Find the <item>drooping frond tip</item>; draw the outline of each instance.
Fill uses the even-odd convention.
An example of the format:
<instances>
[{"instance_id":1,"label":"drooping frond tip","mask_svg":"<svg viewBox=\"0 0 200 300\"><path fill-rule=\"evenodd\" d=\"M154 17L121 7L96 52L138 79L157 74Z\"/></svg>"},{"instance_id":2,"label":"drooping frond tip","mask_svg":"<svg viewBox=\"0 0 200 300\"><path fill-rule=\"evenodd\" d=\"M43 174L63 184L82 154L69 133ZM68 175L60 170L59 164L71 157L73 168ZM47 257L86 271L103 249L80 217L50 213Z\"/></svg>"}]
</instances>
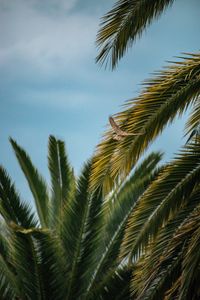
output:
<instances>
[{"instance_id":1,"label":"drooping frond tip","mask_svg":"<svg viewBox=\"0 0 200 300\"><path fill-rule=\"evenodd\" d=\"M169 5L173 3L173 0L142 0L118 0L113 8L103 17L100 25L100 29L97 35L97 44L99 48L99 53L96 59L96 61L102 64L106 63L106 67L109 62L113 70L119 61L123 56L127 50L138 37L140 37L143 32L151 23L154 19L158 18L161 14Z\"/></svg>"}]
</instances>

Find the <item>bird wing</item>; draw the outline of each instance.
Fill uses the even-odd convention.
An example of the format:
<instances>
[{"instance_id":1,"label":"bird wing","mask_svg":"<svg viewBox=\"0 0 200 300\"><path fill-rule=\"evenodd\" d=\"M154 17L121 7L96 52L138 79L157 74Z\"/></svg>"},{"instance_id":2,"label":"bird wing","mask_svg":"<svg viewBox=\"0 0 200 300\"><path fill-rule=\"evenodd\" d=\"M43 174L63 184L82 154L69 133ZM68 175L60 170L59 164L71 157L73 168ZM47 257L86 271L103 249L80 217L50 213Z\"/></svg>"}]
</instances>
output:
<instances>
[{"instance_id":1,"label":"bird wing","mask_svg":"<svg viewBox=\"0 0 200 300\"><path fill-rule=\"evenodd\" d=\"M120 141L124 139L125 138L121 135L115 134L113 137L114 140Z\"/></svg>"},{"instance_id":2,"label":"bird wing","mask_svg":"<svg viewBox=\"0 0 200 300\"><path fill-rule=\"evenodd\" d=\"M122 136L122 137L125 136L130 136L139 135L143 135L144 133L145 132L135 133L129 133L120 129L119 125L117 125L114 119L113 119L110 115L109 120L111 126L114 130L116 134Z\"/></svg>"},{"instance_id":3,"label":"bird wing","mask_svg":"<svg viewBox=\"0 0 200 300\"><path fill-rule=\"evenodd\" d=\"M123 136L125 132L120 129L120 128L116 123L114 119L110 116L109 119L110 124L113 129L117 135L122 135Z\"/></svg>"}]
</instances>

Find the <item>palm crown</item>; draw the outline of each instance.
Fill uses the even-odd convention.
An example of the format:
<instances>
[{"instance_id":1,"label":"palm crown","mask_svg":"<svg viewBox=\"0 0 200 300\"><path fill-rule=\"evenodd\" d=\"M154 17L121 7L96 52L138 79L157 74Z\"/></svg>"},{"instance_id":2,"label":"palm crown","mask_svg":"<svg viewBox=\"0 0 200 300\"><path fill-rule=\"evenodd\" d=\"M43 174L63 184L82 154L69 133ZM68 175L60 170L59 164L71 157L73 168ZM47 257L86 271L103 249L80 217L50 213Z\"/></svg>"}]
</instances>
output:
<instances>
[{"instance_id":1,"label":"palm crown","mask_svg":"<svg viewBox=\"0 0 200 300\"><path fill-rule=\"evenodd\" d=\"M32 211L28 204L24 203L17 192L15 187L4 168L0 166L0 201L1 225L0 246L1 250L0 263L0 293L2 299L112 299L129 299L130 295L129 287L132 269L126 263L122 264L119 258L119 253L127 220L139 198L158 172L156 167L161 157L161 153L153 153L137 168L130 178L126 180L123 186L119 187L108 197L104 199L100 188L91 194L89 187L89 181L91 170L91 160L85 165L79 178L75 179L73 172L66 155L64 143L50 135L49 142L48 164L51 177L51 190L50 192L45 181L33 165L29 156L14 140L10 140L19 163L28 183L33 196L37 212Z\"/></svg>"}]
</instances>

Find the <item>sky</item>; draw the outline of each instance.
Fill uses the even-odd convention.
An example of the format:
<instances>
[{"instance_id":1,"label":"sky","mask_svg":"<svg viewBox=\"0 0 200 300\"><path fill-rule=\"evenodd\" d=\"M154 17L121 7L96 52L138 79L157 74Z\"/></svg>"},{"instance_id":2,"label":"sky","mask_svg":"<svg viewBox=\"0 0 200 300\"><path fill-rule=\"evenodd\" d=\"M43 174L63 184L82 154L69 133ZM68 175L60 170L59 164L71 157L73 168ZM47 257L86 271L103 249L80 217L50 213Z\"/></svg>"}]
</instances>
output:
<instances>
[{"instance_id":1,"label":"sky","mask_svg":"<svg viewBox=\"0 0 200 300\"><path fill-rule=\"evenodd\" d=\"M47 152L48 136L52 134L65 141L70 161L77 175L83 163L92 155L108 122L108 116L121 110L124 101L137 96L141 88L140 83L151 76L152 72L166 65L166 61L173 60L183 52L192 52L199 51L200 10L199 0L176 0L173 6L167 10L160 18L151 25L121 61L115 71L106 70L95 63L95 57L98 52L95 43L96 35L99 27L100 19L113 5L113 0L0 0L0 146L0 162L7 170L15 182L17 187L26 201L31 201L31 196L24 178L15 158L8 140L10 136L26 149L35 164L49 183L49 176L47 166ZM183 135L184 124L187 116L185 115L164 131L152 146L152 150L161 150L165 152L165 160L170 160L184 142Z\"/></svg>"}]
</instances>

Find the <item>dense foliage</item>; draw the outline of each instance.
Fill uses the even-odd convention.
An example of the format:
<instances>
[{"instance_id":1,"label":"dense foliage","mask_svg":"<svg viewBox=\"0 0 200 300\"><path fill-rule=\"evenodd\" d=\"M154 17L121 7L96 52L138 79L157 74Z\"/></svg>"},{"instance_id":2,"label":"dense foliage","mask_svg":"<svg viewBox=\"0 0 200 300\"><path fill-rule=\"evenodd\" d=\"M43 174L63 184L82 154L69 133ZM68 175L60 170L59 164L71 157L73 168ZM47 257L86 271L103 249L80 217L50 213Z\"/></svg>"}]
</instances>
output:
<instances>
[{"instance_id":1,"label":"dense foliage","mask_svg":"<svg viewBox=\"0 0 200 300\"><path fill-rule=\"evenodd\" d=\"M13 183L4 168L0 166L0 204L1 224L0 247L0 291L1 299L35 299L130 299L130 282L132 270L127 261L123 263L119 256L120 249L127 221L139 198L150 183L157 175L159 171L157 165L161 158L161 153L153 153L144 160L122 186L118 186L108 197L104 198L100 189L94 192L90 191L89 186L91 167L91 161L85 164L80 177L76 179L67 158L64 143L50 135L49 142L48 164L51 180L51 186L50 191L45 181L33 165L29 156L12 138L11 143L21 168L26 178L33 196L36 212L26 203L22 201Z\"/></svg>"},{"instance_id":2,"label":"dense foliage","mask_svg":"<svg viewBox=\"0 0 200 300\"><path fill-rule=\"evenodd\" d=\"M158 73L146 82L145 87L137 98L129 101L125 110L116 115L115 119L120 129L127 133L122 139L116 139L112 128L108 130L98 147L94 157L85 165L79 178L75 178L66 154L64 143L51 135L49 139L48 167L50 172L51 189L34 166L26 152L11 138L11 143L21 168L26 178L33 196L36 211L22 200L10 178L4 168L0 166L0 233L0 291L1 299L109 299L166 300L196 300L200 299L200 151L200 133L197 129L200 123L200 53L188 54ZM97 39L100 49L97 61L104 63L111 53L111 66L114 68L129 46L142 34L143 30L171 4L174 0L118 0L115 6L104 18ZM136 164L149 145L177 115L181 115L190 105L192 109L186 127L186 134L196 133L171 162L161 167L157 167L162 155L159 153L152 153L135 169ZM134 136L128 133L146 132L142 135Z\"/></svg>"},{"instance_id":3,"label":"dense foliage","mask_svg":"<svg viewBox=\"0 0 200 300\"><path fill-rule=\"evenodd\" d=\"M91 186L95 190L98 186L102 186L104 194L108 193L116 184L124 179L150 144L163 131L166 126L183 113L190 106L189 118L186 127L186 134L190 135L190 142L182 148L180 152L162 171L159 175L143 194L129 218L121 248L120 258L129 259L129 265L134 269L131 282L132 296L137 299L194 300L200 299L199 281L200 277L200 253L199 249L200 243L200 173L200 133L199 129L200 121L200 53L190 53L183 56L145 82L145 86L137 98L131 100L126 104L126 109L115 116L115 120L121 129L128 133L145 132L144 135L133 136L129 135L120 140L115 139L113 129L109 129L98 146L94 160L91 182ZM111 68L115 68L118 62L132 44L143 32L173 1L147 0L118 0L113 8L104 16L97 38L97 43L100 49L97 61L103 63L111 62Z\"/></svg>"}]
</instances>

